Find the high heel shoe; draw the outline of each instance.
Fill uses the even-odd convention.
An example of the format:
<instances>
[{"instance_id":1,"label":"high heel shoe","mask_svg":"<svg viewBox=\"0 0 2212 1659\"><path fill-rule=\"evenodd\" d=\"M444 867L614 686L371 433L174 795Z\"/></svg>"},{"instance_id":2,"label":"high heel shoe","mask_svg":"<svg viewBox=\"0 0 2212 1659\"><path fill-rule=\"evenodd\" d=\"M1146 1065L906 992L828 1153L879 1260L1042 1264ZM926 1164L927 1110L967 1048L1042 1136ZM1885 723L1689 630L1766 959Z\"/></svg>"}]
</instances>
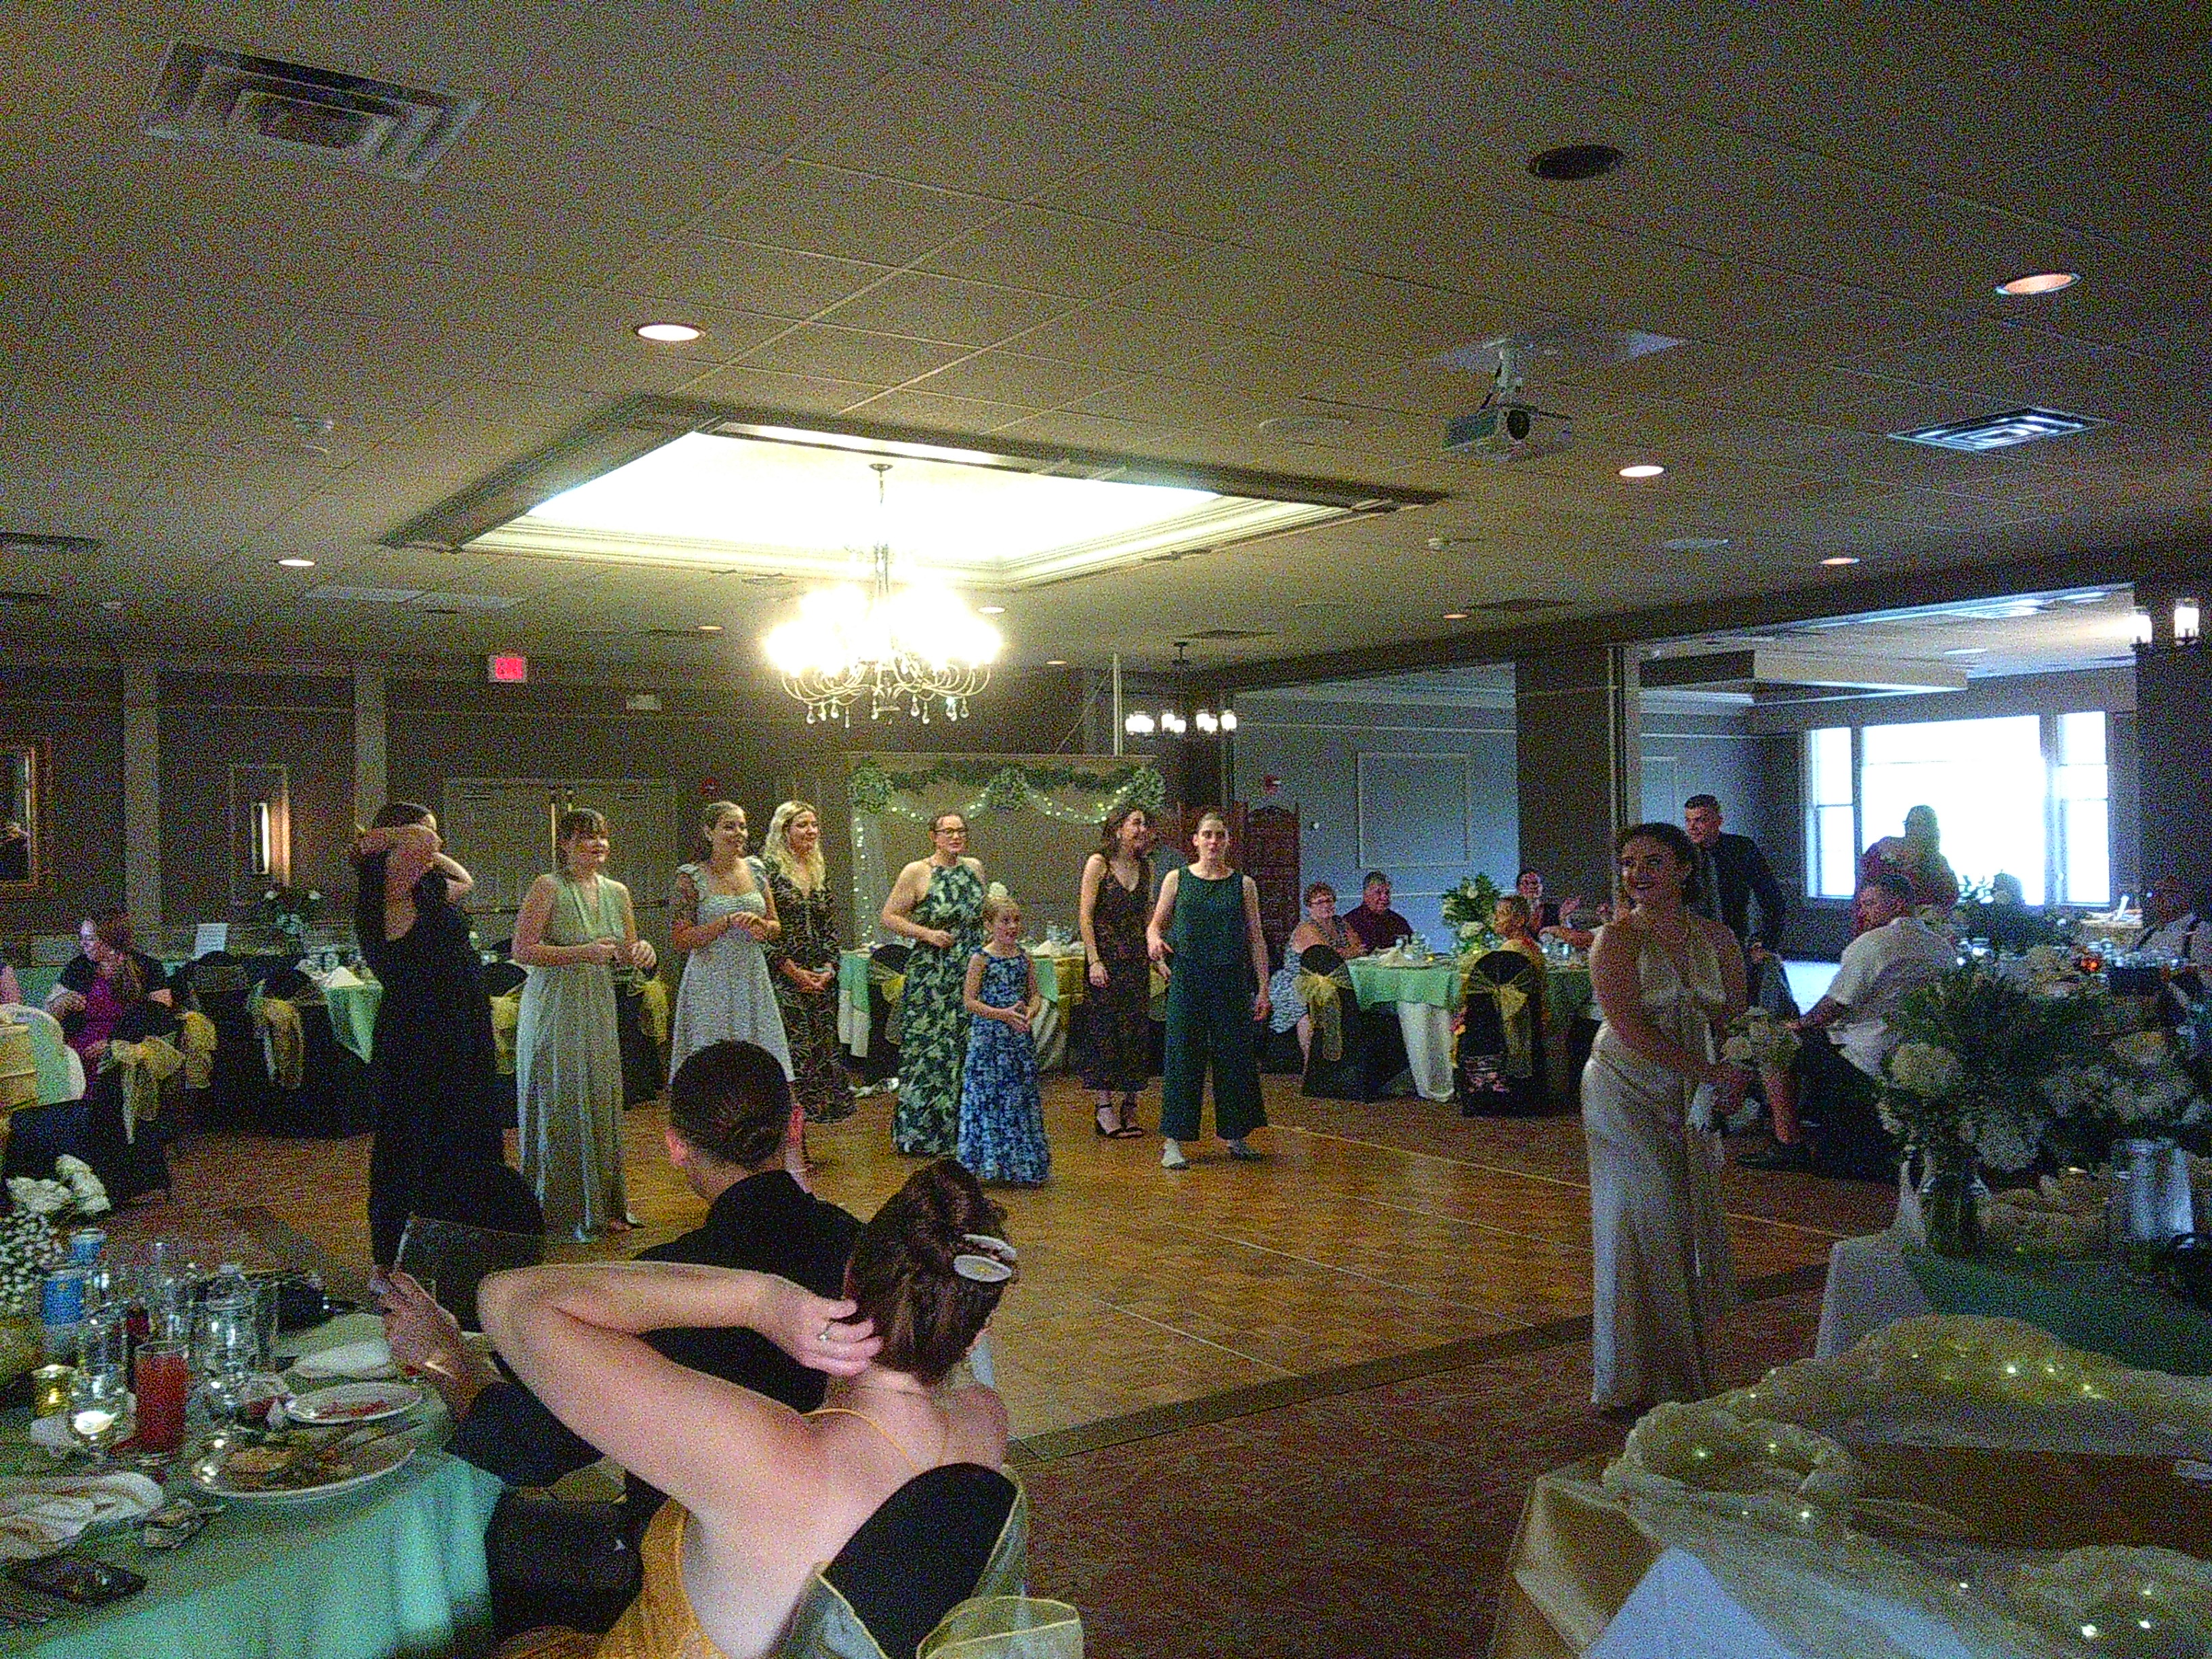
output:
<instances>
[{"instance_id":1,"label":"high heel shoe","mask_svg":"<svg viewBox=\"0 0 2212 1659\"><path fill-rule=\"evenodd\" d=\"M1122 1139L1139 1138L1146 1133L1134 1116L1135 1101L1128 1098L1122 1103L1118 1114L1118 1127L1109 1132L1112 1138Z\"/></svg>"}]
</instances>

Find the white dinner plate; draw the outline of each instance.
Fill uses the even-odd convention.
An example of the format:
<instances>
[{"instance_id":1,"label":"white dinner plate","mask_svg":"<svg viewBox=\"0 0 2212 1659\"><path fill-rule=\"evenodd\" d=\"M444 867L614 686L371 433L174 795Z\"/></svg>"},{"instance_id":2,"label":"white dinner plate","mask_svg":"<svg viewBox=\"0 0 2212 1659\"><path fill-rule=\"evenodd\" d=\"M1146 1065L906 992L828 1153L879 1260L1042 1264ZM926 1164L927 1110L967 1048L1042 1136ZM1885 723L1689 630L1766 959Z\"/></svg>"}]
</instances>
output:
<instances>
[{"instance_id":1,"label":"white dinner plate","mask_svg":"<svg viewBox=\"0 0 2212 1659\"><path fill-rule=\"evenodd\" d=\"M398 1415L419 1405L423 1396L419 1389L404 1384L387 1382L356 1382L325 1388L295 1396L286 1403L285 1414L294 1421L316 1425L365 1424Z\"/></svg>"},{"instance_id":2,"label":"white dinner plate","mask_svg":"<svg viewBox=\"0 0 2212 1659\"><path fill-rule=\"evenodd\" d=\"M356 1454L349 1454L329 1479L305 1486L261 1489L234 1485L224 1479L223 1467L232 1452L213 1453L196 1462L191 1471L192 1484L203 1492L230 1501L280 1504L311 1501L361 1487L385 1477L410 1460L416 1447L404 1437L396 1437L363 1444Z\"/></svg>"}]
</instances>

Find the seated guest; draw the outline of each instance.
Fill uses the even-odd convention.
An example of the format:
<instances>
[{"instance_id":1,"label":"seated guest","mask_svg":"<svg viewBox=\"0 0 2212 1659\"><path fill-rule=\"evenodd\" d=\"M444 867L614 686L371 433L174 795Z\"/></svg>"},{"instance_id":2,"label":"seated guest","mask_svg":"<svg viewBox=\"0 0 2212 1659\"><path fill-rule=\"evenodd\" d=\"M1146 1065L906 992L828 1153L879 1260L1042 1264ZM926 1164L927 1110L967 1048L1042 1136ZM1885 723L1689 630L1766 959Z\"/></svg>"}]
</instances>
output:
<instances>
[{"instance_id":1,"label":"seated guest","mask_svg":"<svg viewBox=\"0 0 2212 1659\"><path fill-rule=\"evenodd\" d=\"M86 994L101 975L100 962L105 955L117 952L129 957L136 969L137 982L144 1000L163 1007L173 1006L174 998L161 962L137 949L133 927L127 911L109 908L82 921L79 931L81 954L64 966L46 1000L46 1010L63 1024L67 1036L84 1012Z\"/></svg>"},{"instance_id":2,"label":"seated guest","mask_svg":"<svg viewBox=\"0 0 2212 1659\"><path fill-rule=\"evenodd\" d=\"M1286 941L1282 965L1269 980L1269 1029L1278 1031L1295 1029L1303 1060L1310 1058L1313 1019L1299 985L1304 952L1316 946L1324 946L1346 960L1364 954L1364 948L1336 911L1337 894L1326 881L1310 884L1305 891L1307 915Z\"/></svg>"},{"instance_id":3,"label":"seated guest","mask_svg":"<svg viewBox=\"0 0 2212 1659\"><path fill-rule=\"evenodd\" d=\"M1875 1109L1876 1091L1887 1059L1899 1040L1887 1023L1908 995L1957 965L1957 950L1950 939L1917 919L1911 882L1899 872L1882 872L1863 882L1855 901L1863 930L1846 946L1837 976L1814 1007L1791 1024L1806 1038L1795 1067L1806 1116L1820 1123L1823 1164L1834 1172L1879 1177L1886 1173L1893 1156ZM1814 1160L1796 1124L1784 1124L1777 1115L1774 1151L1739 1159L1747 1167L1791 1170L1812 1169Z\"/></svg>"},{"instance_id":4,"label":"seated guest","mask_svg":"<svg viewBox=\"0 0 2212 1659\"><path fill-rule=\"evenodd\" d=\"M2203 920L2201 906L2189 884L2177 874L2166 874L2154 882L2144 896L2145 927L2129 949L2159 960L2184 963L2200 970L2212 966L2212 925Z\"/></svg>"},{"instance_id":5,"label":"seated guest","mask_svg":"<svg viewBox=\"0 0 2212 1659\"><path fill-rule=\"evenodd\" d=\"M572 1633L543 1632L507 1645L507 1655L793 1656L852 1651L906 1653L961 1599L1018 1591L1025 1569L1025 1519L1017 1491L1001 1473L1007 1445L1006 1408L988 1388L941 1386L982 1330L1016 1273L1015 1252L1000 1236L1004 1215L963 1167L947 1159L921 1168L861 1231L847 1275L850 1300L827 1300L771 1275L671 1263L598 1263L538 1267L493 1276L479 1292L488 1330L503 1357L569 1427L670 1494L642 1542L643 1591L600 1648ZM642 1340L643 1332L672 1328L749 1328L832 1379L823 1407L809 1414L672 1362Z\"/></svg>"},{"instance_id":6,"label":"seated guest","mask_svg":"<svg viewBox=\"0 0 2212 1659\"><path fill-rule=\"evenodd\" d=\"M1407 920L1391 908L1391 885L1389 877L1381 871L1370 871L1364 878L1362 902L1344 921L1365 952L1371 953L1388 949L1397 943L1411 937L1413 932Z\"/></svg>"},{"instance_id":7,"label":"seated guest","mask_svg":"<svg viewBox=\"0 0 2212 1659\"><path fill-rule=\"evenodd\" d=\"M1546 967L1546 960L1534 926L1534 906L1521 892L1501 896L1494 906L1491 926L1503 941L1501 948L1514 951L1528 957L1540 969Z\"/></svg>"},{"instance_id":8,"label":"seated guest","mask_svg":"<svg viewBox=\"0 0 2212 1659\"><path fill-rule=\"evenodd\" d=\"M173 1042L179 1024L172 1008L146 994L137 955L129 950L129 920L112 913L86 927L90 975L76 975L82 988L49 997L49 1010L58 1010L64 1039L82 1061L88 1085L84 1098L18 1113L5 1155L5 1173L46 1175L61 1153L74 1155L90 1165L117 1206L170 1185L166 1159L152 1118L159 1103L159 1079L182 1068L182 1054Z\"/></svg>"},{"instance_id":9,"label":"seated guest","mask_svg":"<svg viewBox=\"0 0 2212 1659\"><path fill-rule=\"evenodd\" d=\"M724 1040L689 1056L671 1081L665 1143L669 1159L708 1208L704 1225L640 1254L639 1260L692 1263L777 1273L823 1297L838 1293L860 1224L841 1207L811 1196L784 1169L785 1151L797 1136L796 1106L779 1062L753 1044ZM422 1375L439 1393L457 1427L451 1450L514 1486L544 1486L598 1460L599 1452L572 1433L528 1389L502 1378L462 1342L455 1321L404 1274L394 1274L385 1298L386 1332L396 1359ZM644 1340L664 1357L803 1411L820 1404L825 1382L750 1330L716 1328L653 1329ZM625 1500L633 1538L642 1532L662 1496L633 1474Z\"/></svg>"}]
</instances>

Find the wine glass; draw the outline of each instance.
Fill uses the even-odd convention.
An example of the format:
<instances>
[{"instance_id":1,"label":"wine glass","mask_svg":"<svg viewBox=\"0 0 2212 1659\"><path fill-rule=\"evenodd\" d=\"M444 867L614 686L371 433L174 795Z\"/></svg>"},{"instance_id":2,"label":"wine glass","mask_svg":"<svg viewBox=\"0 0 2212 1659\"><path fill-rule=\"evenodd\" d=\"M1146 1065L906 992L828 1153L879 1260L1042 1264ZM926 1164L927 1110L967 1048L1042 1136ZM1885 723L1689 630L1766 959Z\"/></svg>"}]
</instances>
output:
<instances>
[{"instance_id":1,"label":"wine glass","mask_svg":"<svg viewBox=\"0 0 2212 1659\"><path fill-rule=\"evenodd\" d=\"M108 1448L128 1436L135 1425L127 1372L119 1363L81 1365L70 1389L67 1423L71 1435L89 1450L97 1466L108 1462Z\"/></svg>"}]
</instances>

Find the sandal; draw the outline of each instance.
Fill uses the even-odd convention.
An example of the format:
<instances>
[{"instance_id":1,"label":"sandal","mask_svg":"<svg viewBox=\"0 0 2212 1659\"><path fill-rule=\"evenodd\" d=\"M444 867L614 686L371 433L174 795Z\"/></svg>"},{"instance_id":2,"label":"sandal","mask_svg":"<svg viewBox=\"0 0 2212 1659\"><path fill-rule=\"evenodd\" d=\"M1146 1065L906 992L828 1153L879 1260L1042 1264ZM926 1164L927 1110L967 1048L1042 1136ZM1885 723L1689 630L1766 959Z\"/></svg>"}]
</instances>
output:
<instances>
[{"instance_id":1,"label":"sandal","mask_svg":"<svg viewBox=\"0 0 2212 1659\"><path fill-rule=\"evenodd\" d=\"M1114 1109L1109 1105L1098 1105L1094 1108L1093 1132L1097 1138L1122 1138L1125 1130L1119 1127L1109 1127L1108 1120Z\"/></svg>"},{"instance_id":2,"label":"sandal","mask_svg":"<svg viewBox=\"0 0 2212 1659\"><path fill-rule=\"evenodd\" d=\"M1141 1137L1146 1133L1135 1116L1136 1101L1133 1097L1123 1100L1119 1110L1120 1127L1111 1132L1114 1137L1124 1139Z\"/></svg>"}]
</instances>

